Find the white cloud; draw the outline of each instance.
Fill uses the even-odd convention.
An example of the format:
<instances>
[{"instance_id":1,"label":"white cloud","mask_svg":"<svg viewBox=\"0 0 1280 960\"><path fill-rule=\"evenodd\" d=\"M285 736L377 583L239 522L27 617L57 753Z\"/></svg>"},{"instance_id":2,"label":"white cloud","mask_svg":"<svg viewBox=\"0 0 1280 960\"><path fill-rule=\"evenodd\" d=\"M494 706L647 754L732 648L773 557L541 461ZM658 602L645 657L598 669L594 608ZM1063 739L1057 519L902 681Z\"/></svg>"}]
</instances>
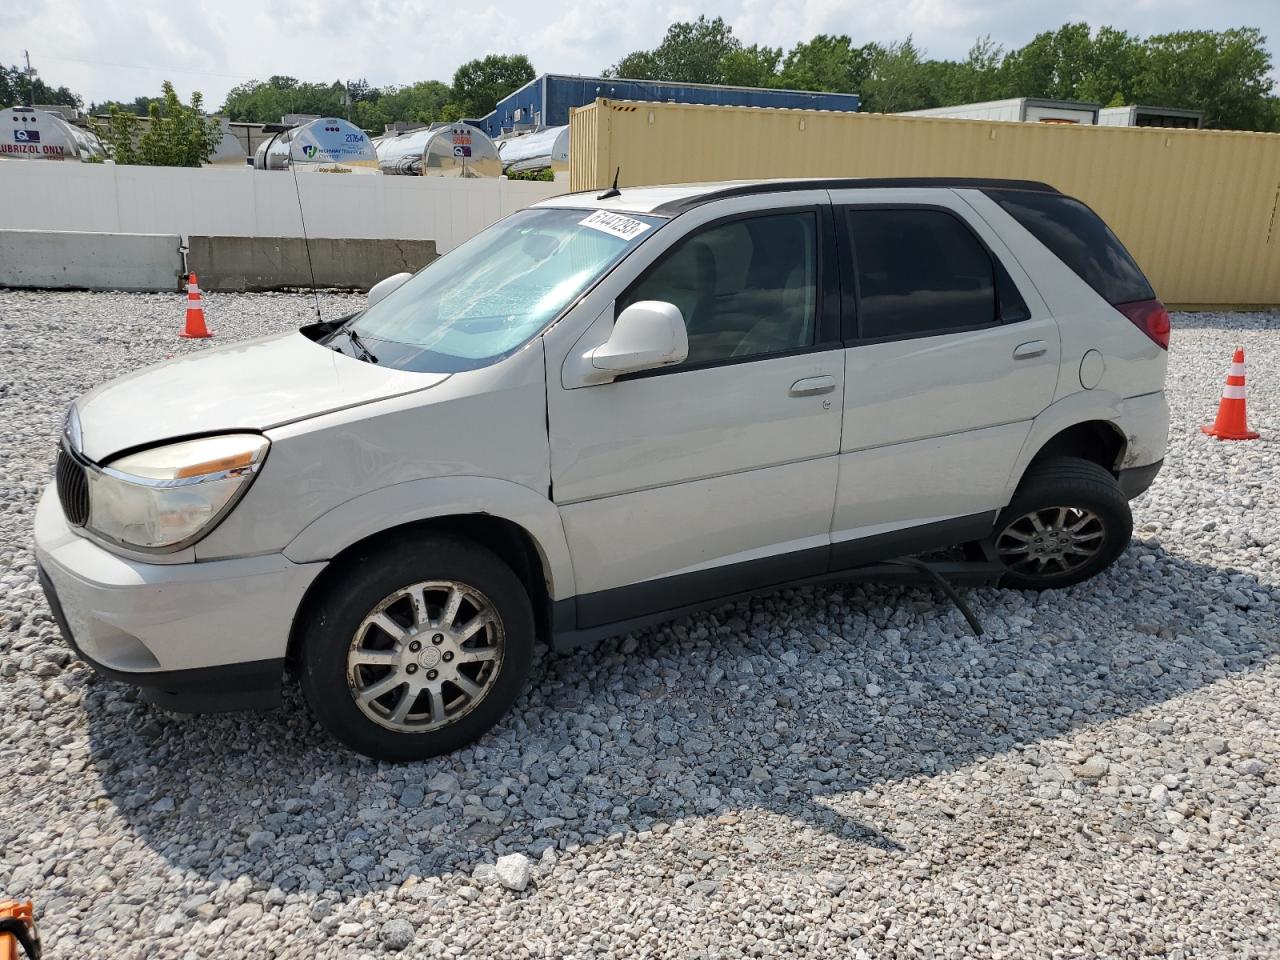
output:
<instances>
[{"instance_id":1,"label":"white cloud","mask_svg":"<svg viewBox=\"0 0 1280 960\"><path fill-rule=\"evenodd\" d=\"M1280 49L1280 5L1271 0L1140 0L1121 6L1107 0L1068 0L1054 3L1011 0L902 0L896 3L840 0L662 0L648 4L621 4L614 0L551 0L521 4L483 0L304 0L9 0L0 7L0 62L18 63L26 47L45 81L69 86L90 100L127 99L157 92L163 79L172 79L183 96L198 88L215 107L231 86L246 79L285 74L306 80L365 79L375 85L449 78L460 63L488 53L526 52L540 72L595 73L634 49L656 46L670 21L722 15L745 42L787 47L818 32L850 34L858 42L899 40L909 34L932 56L960 57L978 36L987 34L1011 49L1038 32L1075 20L1112 24L1142 34L1178 29L1256 25L1272 36L1274 49Z\"/></svg>"}]
</instances>

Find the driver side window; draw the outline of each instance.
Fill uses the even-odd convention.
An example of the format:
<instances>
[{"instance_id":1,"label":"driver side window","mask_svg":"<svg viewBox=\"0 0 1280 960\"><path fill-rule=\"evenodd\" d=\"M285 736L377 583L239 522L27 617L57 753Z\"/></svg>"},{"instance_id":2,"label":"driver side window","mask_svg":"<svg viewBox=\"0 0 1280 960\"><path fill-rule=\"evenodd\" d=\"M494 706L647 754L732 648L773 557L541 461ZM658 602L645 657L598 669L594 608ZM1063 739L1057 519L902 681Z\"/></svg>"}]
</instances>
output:
<instances>
[{"instance_id":1,"label":"driver side window","mask_svg":"<svg viewBox=\"0 0 1280 960\"><path fill-rule=\"evenodd\" d=\"M810 210L747 217L709 227L681 240L618 300L617 312L640 300L668 301L680 309L688 331L689 353L685 365L751 358L801 349L813 344L817 309L816 214Z\"/></svg>"}]
</instances>

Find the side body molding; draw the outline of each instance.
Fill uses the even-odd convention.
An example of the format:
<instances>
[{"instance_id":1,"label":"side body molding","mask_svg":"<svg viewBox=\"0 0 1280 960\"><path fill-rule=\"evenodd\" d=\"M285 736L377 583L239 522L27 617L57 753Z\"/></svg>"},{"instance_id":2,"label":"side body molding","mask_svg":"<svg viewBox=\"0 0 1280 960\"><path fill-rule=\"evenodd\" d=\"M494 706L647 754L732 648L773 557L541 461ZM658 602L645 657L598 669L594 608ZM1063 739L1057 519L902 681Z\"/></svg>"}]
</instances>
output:
<instances>
[{"instance_id":1,"label":"side body molding","mask_svg":"<svg viewBox=\"0 0 1280 960\"><path fill-rule=\"evenodd\" d=\"M409 523L447 516L485 514L505 519L521 527L530 535L540 556L549 592L553 601L575 595L575 579L559 511L551 501L527 487L508 481L487 477L451 476L410 481L375 490L342 503L314 520L285 547L284 556L297 563L327 560L353 544L375 534Z\"/></svg>"}]
</instances>

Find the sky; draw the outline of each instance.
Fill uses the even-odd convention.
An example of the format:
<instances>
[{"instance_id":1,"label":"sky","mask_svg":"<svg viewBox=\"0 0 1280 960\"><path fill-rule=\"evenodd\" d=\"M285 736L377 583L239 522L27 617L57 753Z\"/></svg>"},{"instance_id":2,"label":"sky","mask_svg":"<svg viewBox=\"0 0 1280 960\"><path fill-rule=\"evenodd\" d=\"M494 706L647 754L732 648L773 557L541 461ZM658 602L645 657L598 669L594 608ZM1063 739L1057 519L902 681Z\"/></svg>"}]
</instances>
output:
<instances>
[{"instance_id":1,"label":"sky","mask_svg":"<svg viewBox=\"0 0 1280 960\"><path fill-rule=\"evenodd\" d=\"M685 0L540 0L536 3L431 0L55 0L0 0L0 63L21 64L25 49L45 82L68 86L90 102L158 94L162 80L171 79L184 100L195 90L203 91L206 107L217 108L232 85L280 73L313 82L366 78L374 87L436 78L448 82L459 64L490 53L526 53L538 72L595 74L632 50L657 46L670 22L721 15L742 41L786 48L819 33L846 33L857 42L898 40L911 35L929 57L960 58L977 37L987 35L1009 49L1068 21L1108 24L1142 35L1178 30L1257 26L1268 36L1270 51L1280 61L1280 0L1055 0L896 0L704 0L698 4Z\"/></svg>"}]
</instances>

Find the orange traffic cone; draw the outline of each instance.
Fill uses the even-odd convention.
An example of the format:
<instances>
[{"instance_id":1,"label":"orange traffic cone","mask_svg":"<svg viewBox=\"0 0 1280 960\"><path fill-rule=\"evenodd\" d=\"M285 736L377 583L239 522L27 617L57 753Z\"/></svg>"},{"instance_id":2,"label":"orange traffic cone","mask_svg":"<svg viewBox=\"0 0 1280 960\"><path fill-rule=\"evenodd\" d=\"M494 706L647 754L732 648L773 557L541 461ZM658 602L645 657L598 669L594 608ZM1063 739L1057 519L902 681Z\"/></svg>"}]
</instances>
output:
<instances>
[{"instance_id":1,"label":"orange traffic cone","mask_svg":"<svg viewBox=\"0 0 1280 960\"><path fill-rule=\"evenodd\" d=\"M206 325L201 295L198 285L196 274L191 272L188 279L188 303L186 312L185 329L181 336L185 338L207 338L212 336Z\"/></svg>"},{"instance_id":2,"label":"orange traffic cone","mask_svg":"<svg viewBox=\"0 0 1280 960\"><path fill-rule=\"evenodd\" d=\"M1244 350L1237 347L1227 376L1215 422L1211 427L1206 426L1201 428L1204 433L1225 440L1249 440L1259 438L1259 434L1248 429L1246 414L1246 383Z\"/></svg>"},{"instance_id":3,"label":"orange traffic cone","mask_svg":"<svg viewBox=\"0 0 1280 960\"><path fill-rule=\"evenodd\" d=\"M40 937L35 925L33 903L29 901L22 903L14 901L1 901L0 906L0 960L19 960L18 946L23 948L22 957L37 959L41 956L41 944Z\"/></svg>"}]
</instances>

